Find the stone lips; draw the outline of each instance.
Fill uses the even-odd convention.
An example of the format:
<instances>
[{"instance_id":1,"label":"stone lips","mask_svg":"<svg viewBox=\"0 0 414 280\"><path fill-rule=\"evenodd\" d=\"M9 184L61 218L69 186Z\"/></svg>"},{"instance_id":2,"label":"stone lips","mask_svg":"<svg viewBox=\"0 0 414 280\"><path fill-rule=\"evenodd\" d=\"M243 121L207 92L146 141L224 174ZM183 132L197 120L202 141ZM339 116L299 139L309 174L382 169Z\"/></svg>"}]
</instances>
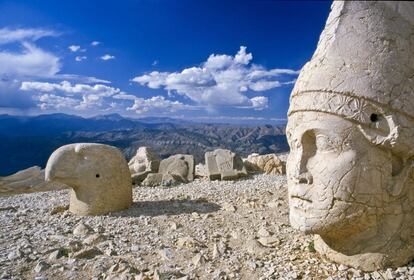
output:
<instances>
[{"instance_id":1,"label":"stone lips","mask_svg":"<svg viewBox=\"0 0 414 280\"><path fill-rule=\"evenodd\" d=\"M63 146L56 150L50 157L46 166L45 175L46 181L50 181L62 183L71 187L70 202L70 211L76 214L83 215L97 215L120 210L128 208L132 203L132 190L131 175L126 161L121 152L116 148L108 145L89 143L77 143Z\"/></svg>"}]
</instances>

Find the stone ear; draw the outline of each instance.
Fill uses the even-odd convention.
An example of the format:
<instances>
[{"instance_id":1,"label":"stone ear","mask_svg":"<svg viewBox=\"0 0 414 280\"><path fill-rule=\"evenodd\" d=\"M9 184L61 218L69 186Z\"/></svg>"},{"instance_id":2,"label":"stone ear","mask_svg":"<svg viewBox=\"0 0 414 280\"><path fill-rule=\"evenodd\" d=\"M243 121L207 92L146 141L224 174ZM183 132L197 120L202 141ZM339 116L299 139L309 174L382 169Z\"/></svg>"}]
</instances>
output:
<instances>
[{"instance_id":1,"label":"stone ear","mask_svg":"<svg viewBox=\"0 0 414 280\"><path fill-rule=\"evenodd\" d=\"M397 140L399 132L399 127L396 123L392 115L386 115L379 113L372 113L370 116L370 123L363 125L358 125L359 129L368 141L375 145L379 145L392 148L390 147L394 146Z\"/></svg>"}]
</instances>

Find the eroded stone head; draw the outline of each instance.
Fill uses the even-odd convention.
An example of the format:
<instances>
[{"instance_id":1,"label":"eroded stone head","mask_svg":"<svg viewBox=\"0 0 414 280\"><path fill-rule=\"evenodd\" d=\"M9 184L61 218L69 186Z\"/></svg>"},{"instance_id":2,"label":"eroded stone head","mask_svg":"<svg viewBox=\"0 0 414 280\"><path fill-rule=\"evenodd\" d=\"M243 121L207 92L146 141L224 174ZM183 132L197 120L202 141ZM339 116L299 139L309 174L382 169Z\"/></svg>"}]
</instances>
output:
<instances>
[{"instance_id":1,"label":"eroded stone head","mask_svg":"<svg viewBox=\"0 0 414 280\"><path fill-rule=\"evenodd\" d=\"M366 270L403 265L414 257L414 225L414 141L414 55L414 4L408 3L339 1L333 3L332 10L312 60L305 65L292 92L288 118L287 136L291 150L287 164L287 172L289 191L290 219L292 226L305 232L317 234L316 249L332 260Z\"/></svg>"},{"instance_id":2,"label":"eroded stone head","mask_svg":"<svg viewBox=\"0 0 414 280\"><path fill-rule=\"evenodd\" d=\"M47 164L45 172L45 177L47 181L59 182L67 185L72 188L70 198L70 211L76 214L83 215L95 215L122 210L128 208L132 203L132 185L130 172L126 161L121 152L116 148L108 145L88 143L78 143L63 146L56 150L50 157Z\"/></svg>"}]
</instances>

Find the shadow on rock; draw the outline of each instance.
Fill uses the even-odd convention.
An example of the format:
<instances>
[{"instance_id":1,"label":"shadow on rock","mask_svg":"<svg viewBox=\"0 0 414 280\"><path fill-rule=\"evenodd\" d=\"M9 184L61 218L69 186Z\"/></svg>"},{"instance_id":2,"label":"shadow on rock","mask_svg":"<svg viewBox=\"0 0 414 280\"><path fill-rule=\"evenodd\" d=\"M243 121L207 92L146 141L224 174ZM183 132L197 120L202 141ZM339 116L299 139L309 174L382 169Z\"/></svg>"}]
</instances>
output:
<instances>
[{"instance_id":1,"label":"shadow on rock","mask_svg":"<svg viewBox=\"0 0 414 280\"><path fill-rule=\"evenodd\" d=\"M144 216L177 215L195 212L199 214L203 214L215 212L221 209L221 207L215 203L207 202L204 200L188 200L172 200L150 201L135 201L131 207L124 211L116 213L112 213L111 216L129 217Z\"/></svg>"}]
</instances>

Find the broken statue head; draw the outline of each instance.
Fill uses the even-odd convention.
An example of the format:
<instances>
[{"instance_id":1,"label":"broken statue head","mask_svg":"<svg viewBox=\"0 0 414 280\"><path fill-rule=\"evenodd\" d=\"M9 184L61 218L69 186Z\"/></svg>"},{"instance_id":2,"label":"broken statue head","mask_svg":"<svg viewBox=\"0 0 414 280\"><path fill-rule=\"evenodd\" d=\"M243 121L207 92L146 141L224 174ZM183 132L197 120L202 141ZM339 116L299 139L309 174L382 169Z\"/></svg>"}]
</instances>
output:
<instances>
[{"instance_id":1,"label":"broken statue head","mask_svg":"<svg viewBox=\"0 0 414 280\"><path fill-rule=\"evenodd\" d=\"M98 215L122 210L128 208L132 203L132 188L131 175L126 161L121 152L116 148L108 145L92 143L77 143L63 146L54 151L48 160L45 172L46 181L58 182L66 185L71 188L69 210L73 213L80 215Z\"/></svg>"},{"instance_id":2,"label":"broken statue head","mask_svg":"<svg viewBox=\"0 0 414 280\"><path fill-rule=\"evenodd\" d=\"M404 265L414 258L414 49L414 4L410 2L335 1L313 57L302 69L291 95L288 117L287 136L291 150L287 164L287 172L289 193L290 221L292 226L307 233L315 234L315 249L333 261L368 271L386 267Z\"/></svg>"}]
</instances>

